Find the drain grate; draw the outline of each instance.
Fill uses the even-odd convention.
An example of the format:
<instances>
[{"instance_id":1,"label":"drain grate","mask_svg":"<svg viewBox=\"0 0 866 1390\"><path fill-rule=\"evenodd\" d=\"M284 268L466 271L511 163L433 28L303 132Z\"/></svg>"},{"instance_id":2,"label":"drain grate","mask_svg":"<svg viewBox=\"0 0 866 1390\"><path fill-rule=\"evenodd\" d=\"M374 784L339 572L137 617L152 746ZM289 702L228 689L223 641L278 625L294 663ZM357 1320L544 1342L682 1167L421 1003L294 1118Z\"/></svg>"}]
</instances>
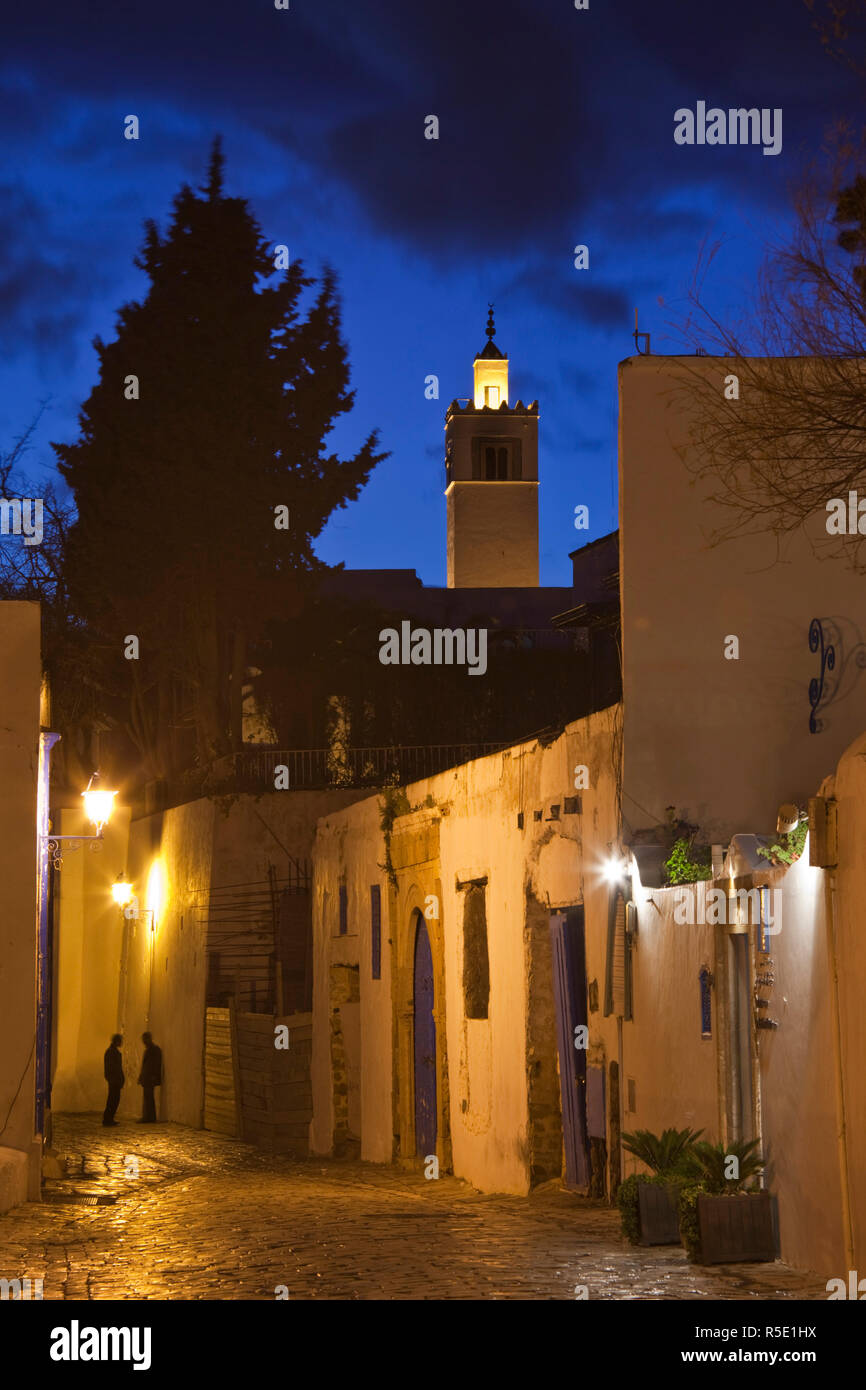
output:
<instances>
[{"instance_id":1,"label":"drain grate","mask_svg":"<svg viewBox=\"0 0 866 1390\"><path fill-rule=\"evenodd\" d=\"M45 1192L42 1198L43 1202L52 1203L77 1204L92 1206L104 1206L116 1204L117 1199L114 1195L98 1194L51 1192Z\"/></svg>"}]
</instances>

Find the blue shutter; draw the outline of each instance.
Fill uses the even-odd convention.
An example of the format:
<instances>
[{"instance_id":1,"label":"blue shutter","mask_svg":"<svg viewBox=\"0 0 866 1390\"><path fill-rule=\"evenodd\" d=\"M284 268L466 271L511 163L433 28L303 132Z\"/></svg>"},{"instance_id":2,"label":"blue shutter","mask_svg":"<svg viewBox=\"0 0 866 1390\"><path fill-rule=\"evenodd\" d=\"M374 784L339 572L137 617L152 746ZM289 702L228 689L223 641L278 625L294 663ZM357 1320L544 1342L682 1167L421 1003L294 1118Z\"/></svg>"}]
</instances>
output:
<instances>
[{"instance_id":1,"label":"blue shutter","mask_svg":"<svg viewBox=\"0 0 866 1390\"><path fill-rule=\"evenodd\" d=\"M348 908L347 897L347 885L341 884L339 890L339 934L343 935L347 934L347 912Z\"/></svg>"},{"instance_id":2,"label":"blue shutter","mask_svg":"<svg viewBox=\"0 0 866 1390\"><path fill-rule=\"evenodd\" d=\"M702 967L699 973L700 990L701 1034L702 1038L712 1038L711 984L712 976L708 967Z\"/></svg>"},{"instance_id":3,"label":"blue shutter","mask_svg":"<svg viewBox=\"0 0 866 1390\"><path fill-rule=\"evenodd\" d=\"M372 885L370 889L371 909L371 973L373 979L381 979L381 894L379 885Z\"/></svg>"}]
</instances>

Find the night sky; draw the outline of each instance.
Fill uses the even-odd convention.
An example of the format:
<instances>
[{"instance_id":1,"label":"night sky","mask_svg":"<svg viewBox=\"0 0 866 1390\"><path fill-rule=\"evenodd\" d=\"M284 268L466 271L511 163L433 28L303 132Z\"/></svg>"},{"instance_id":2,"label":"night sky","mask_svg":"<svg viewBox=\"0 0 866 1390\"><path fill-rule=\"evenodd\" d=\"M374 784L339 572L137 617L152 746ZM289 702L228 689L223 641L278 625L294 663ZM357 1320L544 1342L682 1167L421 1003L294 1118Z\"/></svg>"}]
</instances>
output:
<instances>
[{"instance_id":1,"label":"night sky","mask_svg":"<svg viewBox=\"0 0 866 1390\"><path fill-rule=\"evenodd\" d=\"M5 9L0 59L0 116L4 155L0 186L0 448L5 452L50 397L26 465L36 475L53 465L49 442L77 437L77 412L97 376L93 335L111 340L120 303L144 294L147 280L133 265L146 216L164 223L180 183L202 184L211 140L224 136L227 193L247 197L268 241L283 244L313 272L329 261L338 273L357 405L331 438L348 455L374 425L392 456L377 469L359 501L336 513L317 547L323 559L353 567L410 567L429 584L445 583L443 415L451 399L472 393L472 358L483 346L488 299L496 302L497 343L511 358L511 401L539 398L542 583L570 582L569 549L616 526L616 365L631 354L634 306L658 353L683 350L675 330L702 241L724 241L709 286L714 307L735 313L749 291L767 234L785 229L791 188L805 159L816 156L832 118L863 110L856 78L824 54L803 0L734 0L720 7L684 0L590 0L589 11L576 11L572 0L362 0L293 0L287 12L267 0L151 0L141 5L42 2ZM681 147L674 143L674 110L701 101L709 105L783 108L784 147L778 158L757 147ZM590 505L591 530L574 532L574 506ZM573 269L573 246L590 246L590 271ZM141 139L123 139L123 117L139 116ZM425 400L424 378L439 375L440 400ZM424 139L424 117L439 117L440 140Z\"/></svg>"}]
</instances>

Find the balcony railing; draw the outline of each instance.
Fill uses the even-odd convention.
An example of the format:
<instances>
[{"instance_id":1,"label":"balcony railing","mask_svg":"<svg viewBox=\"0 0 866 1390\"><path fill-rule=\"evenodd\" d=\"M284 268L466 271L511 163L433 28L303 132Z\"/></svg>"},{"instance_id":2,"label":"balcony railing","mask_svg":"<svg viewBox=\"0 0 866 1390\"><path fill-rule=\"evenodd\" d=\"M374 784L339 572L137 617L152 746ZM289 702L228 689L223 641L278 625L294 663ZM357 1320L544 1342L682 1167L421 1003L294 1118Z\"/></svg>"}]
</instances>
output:
<instances>
[{"instance_id":1,"label":"balcony railing","mask_svg":"<svg viewBox=\"0 0 866 1390\"><path fill-rule=\"evenodd\" d=\"M133 797L133 816L137 818L207 796L245 793L259 795L283 787L294 790L371 788L405 784L440 773L451 767L500 751L507 745L500 742L358 748L336 746L329 749L246 749L213 765L209 770L191 769L180 778L147 783L138 797ZM277 780L277 768L287 769Z\"/></svg>"},{"instance_id":2,"label":"balcony railing","mask_svg":"<svg viewBox=\"0 0 866 1390\"><path fill-rule=\"evenodd\" d=\"M258 792L274 790L277 780L277 767L286 768L288 789L346 788L403 784L431 776L448 768L498 751L504 745L492 743L445 745L393 746L367 748L335 747L330 749L266 750L246 750L235 755L234 784L237 791Z\"/></svg>"}]
</instances>

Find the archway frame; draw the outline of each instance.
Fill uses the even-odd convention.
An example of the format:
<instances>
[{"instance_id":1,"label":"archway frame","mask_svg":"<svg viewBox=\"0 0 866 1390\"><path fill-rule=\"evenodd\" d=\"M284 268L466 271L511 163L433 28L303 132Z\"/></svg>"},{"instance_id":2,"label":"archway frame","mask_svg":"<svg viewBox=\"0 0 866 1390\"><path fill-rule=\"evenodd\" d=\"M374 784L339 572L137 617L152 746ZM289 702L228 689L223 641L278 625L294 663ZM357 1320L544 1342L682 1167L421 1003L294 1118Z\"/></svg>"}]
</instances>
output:
<instances>
[{"instance_id":1,"label":"archway frame","mask_svg":"<svg viewBox=\"0 0 866 1390\"><path fill-rule=\"evenodd\" d=\"M450 1171L452 1166L450 1111L446 1023L445 954L441 882L432 878L425 883L414 882L391 892L391 921L396 924L393 947L392 993L394 1078L395 1157L402 1165L413 1168L423 1165L426 1155L416 1153L414 1054L414 980L415 947L419 917L427 930L433 964L434 1004L433 1014L436 1032L436 1089L437 1127L436 1153L441 1171ZM431 895L438 905L438 917L428 916Z\"/></svg>"}]
</instances>

